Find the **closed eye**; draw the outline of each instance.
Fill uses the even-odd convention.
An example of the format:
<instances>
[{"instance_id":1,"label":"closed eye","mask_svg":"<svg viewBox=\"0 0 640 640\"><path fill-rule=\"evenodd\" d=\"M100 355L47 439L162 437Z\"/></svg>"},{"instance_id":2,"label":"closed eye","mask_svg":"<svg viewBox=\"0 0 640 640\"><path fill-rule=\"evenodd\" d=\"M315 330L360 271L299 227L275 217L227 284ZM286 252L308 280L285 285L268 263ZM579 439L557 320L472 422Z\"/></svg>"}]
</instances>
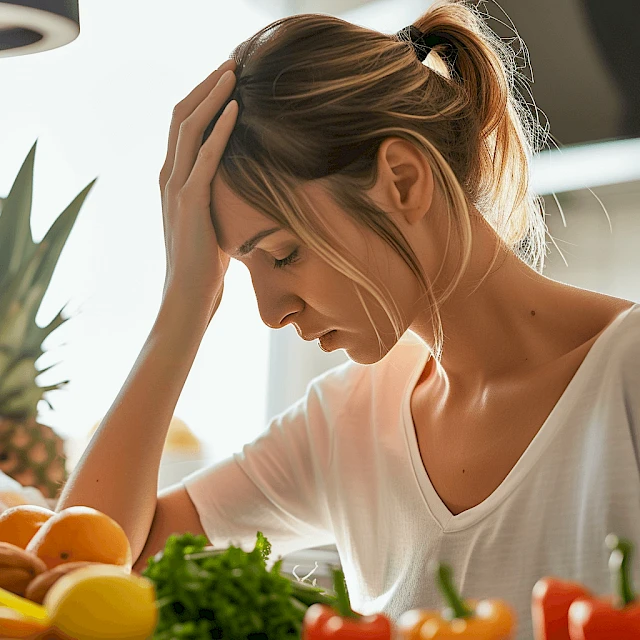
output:
<instances>
[{"instance_id":1,"label":"closed eye","mask_svg":"<svg viewBox=\"0 0 640 640\"><path fill-rule=\"evenodd\" d=\"M299 250L295 249L290 255L285 258L280 260L278 259L274 259L274 267L279 269L291 264L298 260Z\"/></svg>"}]
</instances>

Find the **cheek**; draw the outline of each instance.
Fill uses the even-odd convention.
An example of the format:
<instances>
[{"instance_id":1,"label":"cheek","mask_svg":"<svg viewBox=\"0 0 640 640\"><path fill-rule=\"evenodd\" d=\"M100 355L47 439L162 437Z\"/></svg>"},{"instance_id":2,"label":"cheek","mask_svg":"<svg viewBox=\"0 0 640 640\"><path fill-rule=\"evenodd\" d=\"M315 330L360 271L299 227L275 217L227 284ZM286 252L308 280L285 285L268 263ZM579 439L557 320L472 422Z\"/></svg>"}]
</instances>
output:
<instances>
[{"instance_id":1,"label":"cheek","mask_svg":"<svg viewBox=\"0 0 640 640\"><path fill-rule=\"evenodd\" d=\"M309 302L314 301L322 306L331 307L339 306L343 308L355 295L352 281L347 277L321 260L317 259L308 264L300 280L301 287L306 293Z\"/></svg>"}]
</instances>

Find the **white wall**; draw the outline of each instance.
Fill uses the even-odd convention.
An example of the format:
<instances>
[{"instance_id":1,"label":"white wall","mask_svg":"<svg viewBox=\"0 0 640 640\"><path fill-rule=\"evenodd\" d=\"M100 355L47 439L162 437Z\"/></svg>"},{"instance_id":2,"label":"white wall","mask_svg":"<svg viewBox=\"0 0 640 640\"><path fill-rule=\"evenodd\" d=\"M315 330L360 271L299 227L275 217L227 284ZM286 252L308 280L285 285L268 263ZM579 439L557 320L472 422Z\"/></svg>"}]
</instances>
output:
<instances>
[{"instance_id":1,"label":"white wall","mask_svg":"<svg viewBox=\"0 0 640 640\"><path fill-rule=\"evenodd\" d=\"M593 188L593 193L600 198L611 219L611 228L601 205L596 197L586 189L559 194L558 198L565 214L566 224L564 228L558 207L550 196L545 197L548 215L547 222L550 231L565 256L569 266L565 265L557 249L551 246L545 273L548 277L580 287L635 301L640 301L640 251L640 180L626 183Z\"/></svg>"}]
</instances>

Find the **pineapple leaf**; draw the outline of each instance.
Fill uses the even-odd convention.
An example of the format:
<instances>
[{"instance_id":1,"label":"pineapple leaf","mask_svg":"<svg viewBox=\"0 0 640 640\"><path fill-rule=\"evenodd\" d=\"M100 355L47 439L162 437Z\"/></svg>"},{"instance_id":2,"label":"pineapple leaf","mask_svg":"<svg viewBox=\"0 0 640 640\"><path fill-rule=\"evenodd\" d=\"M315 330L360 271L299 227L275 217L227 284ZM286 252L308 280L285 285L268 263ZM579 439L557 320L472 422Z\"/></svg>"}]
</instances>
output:
<instances>
[{"instance_id":1,"label":"pineapple leaf","mask_svg":"<svg viewBox=\"0 0 640 640\"><path fill-rule=\"evenodd\" d=\"M63 324L71 318L62 316L63 309L59 312L47 326L40 328L34 321L28 329L23 345L24 349L33 349L41 345L45 338L47 337Z\"/></svg>"},{"instance_id":2,"label":"pineapple leaf","mask_svg":"<svg viewBox=\"0 0 640 640\"><path fill-rule=\"evenodd\" d=\"M12 279L7 282L8 286L0 292L0 343L11 345L21 344L21 338L15 336L20 331L15 327L16 323L24 327L24 332L29 322L29 313L24 313L24 303L20 296L21 292L29 292L39 264L46 254L46 244L40 243L29 260L25 261ZM45 295L43 291L40 299Z\"/></svg>"},{"instance_id":3,"label":"pineapple leaf","mask_svg":"<svg viewBox=\"0 0 640 640\"><path fill-rule=\"evenodd\" d=\"M70 384L70 380L65 380L58 383L51 385L49 385L44 387L40 387L40 388L43 392L54 391L59 390L67 386Z\"/></svg>"},{"instance_id":4,"label":"pineapple leaf","mask_svg":"<svg viewBox=\"0 0 640 640\"><path fill-rule=\"evenodd\" d=\"M64 362L64 360L57 362L42 369L38 370L38 375L45 373Z\"/></svg>"},{"instance_id":5,"label":"pineapple leaf","mask_svg":"<svg viewBox=\"0 0 640 640\"><path fill-rule=\"evenodd\" d=\"M43 394L49 391L54 391L62 389L69 384L70 380L65 380L60 383L43 387L39 387L33 383L29 386L13 390L2 397L2 408L3 414L16 420L23 420L29 418L34 418L37 414L37 406L40 400L44 400ZM50 402L46 400L52 410L54 410Z\"/></svg>"},{"instance_id":6,"label":"pineapple leaf","mask_svg":"<svg viewBox=\"0 0 640 640\"><path fill-rule=\"evenodd\" d=\"M32 239L30 225L30 220L32 200L34 163L37 139L24 161L15 180L8 196L4 201L0 218L0 289L4 288L7 280L18 271L23 263L29 259L35 248L35 244Z\"/></svg>"},{"instance_id":7,"label":"pineapple leaf","mask_svg":"<svg viewBox=\"0 0 640 640\"><path fill-rule=\"evenodd\" d=\"M39 374L35 366L35 360L42 354L29 354L21 353L13 361L3 376L2 385L2 399L15 390L21 390L35 385L34 379Z\"/></svg>"},{"instance_id":8,"label":"pineapple leaf","mask_svg":"<svg viewBox=\"0 0 640 640\"><path fill-rule=\"evenodd\" d=\"M40 373L35 366L35 361L43 354L42 345L47 336L69 319L60 311L46 327L39 327L35 320L59 258L86 198L96 181L91 181L73 200L57 218L39 243L33 243L30 226L33 186L33 173L37 139L22 166L6 199L1 199L0 232L0 414L12 416L36 416L36 406L46 391L59 389L69 381L46 387L39 387L34 380Z\"/></svg>"},{"instance_id":9,"label":"pineapple leaf","mask_svg":"<svg viewBox=\"0 0 640 640\"><path fill-rule=\"evenodd\" d=\"M46 255L39 268L34 278L34 285L42 285L46 291L50 281L57 262L75 222L84 201L98 178L94 178L74 199L53 223L40 243L45 244L48 248Z\"/></svg>"},{"instance_id":10,"label":"pineapple leaf","mask_svg":"<svg viewBox=\"0 0 640 640\"><path fill-rule=\"evenodd\" d=\"M22 264L14 277L8 281L7 287L0 291L0 343L12 345L22 344L26 337L30 327L37 327L35 319L43 297L48 287L58 259L84 201L96 180L94 179L74 200L56 220L40 243L36 247L30 258ZM30 338L34 339L33 329ZM46 335L39 334L43 340ZM59 321L54 318L54 323Z\"/></svg>"},{"instance_id":11,"label":"pineapple leaf","mask_svg":"<svg viewBox=\"0 0 640 640\"><path fill-rule=\"evenodd\" d=\"M0 344L0 381L2 380L5 372L11 365L13 361L14 357L15 349L9 348L8 346Z\"/></svg>"}]
</instances>

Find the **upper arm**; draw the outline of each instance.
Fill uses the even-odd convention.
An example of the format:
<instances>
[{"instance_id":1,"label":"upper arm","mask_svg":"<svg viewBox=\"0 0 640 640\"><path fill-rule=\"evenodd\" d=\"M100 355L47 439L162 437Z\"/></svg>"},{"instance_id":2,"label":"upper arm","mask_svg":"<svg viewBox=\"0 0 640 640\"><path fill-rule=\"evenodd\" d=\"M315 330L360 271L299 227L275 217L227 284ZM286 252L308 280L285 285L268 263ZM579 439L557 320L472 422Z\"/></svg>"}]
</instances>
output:
<instances>
[{"instance_id":1,"label":"upper arm","mask_svg":"<svg viewBox=\"0 0 640 640\"><path fill-rule=\"evenodd\" d=\"M184 485L177 485L158 495L156 508L151 528L144 547L133 568L140 573L146 567L148 559L164 548L167 539L172 533L180 534L188 532L195 534L205 534L197 511Z\"/></svg>"},{"instance_id":2,"label":"upper arm","mask_svg":"<svg viewBox=\"0 0 640 640\"><path fill-rule=\"evenodd\" d=\"M333 543L333 528L322 480L331 452L331 436L325 427L318 394L314 392L305 396L287 410L272 419L266 431L236 454L189 475L178 485L169 488L159 495L151 528L145 545L133 568L139 570L146 567L147 559L163 549L169 534L190 532L207 536L208 544L220 548L233 544L249 551L255 546L257 532L261 531L271 543L274 558L299 549Z\"/></svg>"}]
</instances>

